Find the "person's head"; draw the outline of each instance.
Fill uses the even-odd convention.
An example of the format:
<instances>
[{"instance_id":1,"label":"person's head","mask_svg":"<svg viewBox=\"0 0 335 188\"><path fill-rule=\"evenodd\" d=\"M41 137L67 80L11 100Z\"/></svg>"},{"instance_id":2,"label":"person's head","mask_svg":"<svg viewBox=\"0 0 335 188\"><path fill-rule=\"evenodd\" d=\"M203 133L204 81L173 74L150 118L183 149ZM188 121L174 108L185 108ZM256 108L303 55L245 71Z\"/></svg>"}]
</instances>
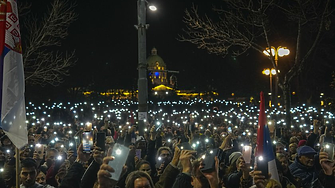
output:
<instances>
[{"instance_id":1,"label":"person's head","mask_svg":"<svg viewBox=\"0 0 335 188\"><path fill-rule=\"evenodd\" d=\"M303 146L298 149L298 158L299 162L305 166L309 167L313 167L314 165L314 156L316 153L314 149L308 146Z\"/></svg>"},{"instance_id":2,"label":"person's head","mask_svg":"<svg viewBox=\"0 0 335 188\"><path fill-rule=\"evenodd\" d=\"M28 138L28 145L34 145L35 143L35 139L33 135L29 135Z\"/></svg>"},{"instance_id":3,"label":"person's head","mask_svg":"<svg viewBox=\"0 0 335 188\"><path fill-rule=\"evenodd\" d=\"M162 160L166 162L167 163L169 163L171 161L172 153L171 149L168 147L160 147L157 152L157 156L158 154L157 158L160 157L161 159Z\"/></svg>"},{"instance_id":4,"label":"person's head","mask_svg":"<svg viewBox=\"0 0 335 188\"><path fill-rule=\"evenodd\" d=\"M299 148L306 145L307 141L305 140L300 140L297 146L297 148Z\"/></svg>"},{"instance_id":5,"label":"person's head","mask_svg":"<svg viewBox=\"0 0 335 188\"><path fill-rule=\"evenodd\" d=\"M295 143L291 143L289 146L289 148L290 154L294 154L297 153L297 144Z\"/></svg>"},{"instance_id":6,"label":"person's head","mask_svg":"<svg viewBox=\"0 0 335 188\"><path fill-rule=\"evenodd\" d=\"M152 171L150 165L150 164L149 162L145 160L141 160L136 166L136 170L142 171L148 173L150 176Z\"/></svg>"},{"instance_id":7,"label":"person's head","mask_svg":"<svg viewBox=\"0 0 335 188\"><path fill-rule=\"evenodd\" d=\"M46 153L45 159L46 161L47 166L49 167L54 163L56 158L58 155L58 150L54 149L55 148L51 148L47 150Z\"/></svg>"},{"instance_id":8,"label":"person's head","mask_svg":"<svg viewBox=\"0 0 335 188\"><path fill-rule=\"evenodd\" d=\"M146 142L143 138L143 140L140 140L136 142L136 147L137 149L141 149L142 151L146 150Z\"/></svg>"},{"instance_id":9,"label":"person's head","mask_svg":"<svg viewBox=\"0 0 335 188\"><path fill-rule=\"evenodd\" d=\"M8 137L7 135L6 135L2 137L1 140L2 144L4 147L8 147L12 146L12 142L11 141Z\"/></svg>"},{"instance_id":10,"label":"person's head","mask_svg":"<svg viewBox=\"0 0 335 188\"><path fill-rule=\"evenodd\" d=\"M236 162L236 166L237 170L240 170L245 167L246 163L245 165L245 161L243 157L241 155Z\"/></svg>"},{"instance_id":11,"label":"person's head","mask_svg":"<svg viewBox=\"0 0 335 188\"><path fill-rule=\"evenodd\" d=\"M127 177L125 182L126 186L124 187L129 188L154 188L154 185L150 176L148 173L140 171L132 171Z\"/></svg>"},{"instance_id":12,"label":"person's head","mask_svg":"<svg viewBox=\"0 0 335 188\"><path fill-rule=\"evenodd\" d=\"M135 151L136 148L134 143L132 143L128 146L131 151Z\"/></svg>"},{"instance_id":13,"label":"person's head","mask_svg":"<svg viewBox=\"0 0 335 188\"><path fill-rule=\"evenodd\" d=\"M37 173L37 164L35 160L31 158L28 158L21 161L21 168L20 177L21 181L24 186L29 187L35 184Z\"/></svg>"},{"instance_id":14,"label":"person's head","mask_svg":"<svg viewBox=\"0 0 335 188\"><path fill-rule=\"evenodd\" d=\"M43 185L46 185L46 174L45 174L41 171L40 171L36 178L36 182Z\"/></svg>"},{"instance_id":15,"label":"person's head","mask_svg":"<svg viewBox=\"0 0 335 188\"><path fill-rule=\"evenodd\" d=\"M299 139L295 136L294 136L290 138L290 144L293 143L298 144L299 143Z\"/></svg>"},{"instance_id":16,"label":"person's head","mask_svg":"<svg viewBox=\"0 0 335 188\"><path fill-rule=\"evenodd\" d=\"M283 144L279 142L276 144L276 153L284 153L284 148L285 148L284 144Z\"/></svg>"},{"instance_id":17,"label":"person's head","mask_svg":"<svg viewBox=\"0 0 335 188\"><path fill-rule=\"evenodd\" d=\"M240 162L239 159L241 156L242 158L242 153L240 152L233 152L233 153L229 155L229 166L226 173L227 175L232 173L236 171L237 170L237 166L239 165L236 165Z\"/></svg>"},{"instance_id":18,"label":"person's head","mask_svg":"<svg viewBox=\"0 0 335 188\"><path fill-rule=\"evenodd\" d=\"M278 154L277 157L278 160L281 165L282 169L283 169L283 173L285 174L287 173L289 169L288 167L289 165L287 157L283 154Z\"/></svg>"}]
</instances>

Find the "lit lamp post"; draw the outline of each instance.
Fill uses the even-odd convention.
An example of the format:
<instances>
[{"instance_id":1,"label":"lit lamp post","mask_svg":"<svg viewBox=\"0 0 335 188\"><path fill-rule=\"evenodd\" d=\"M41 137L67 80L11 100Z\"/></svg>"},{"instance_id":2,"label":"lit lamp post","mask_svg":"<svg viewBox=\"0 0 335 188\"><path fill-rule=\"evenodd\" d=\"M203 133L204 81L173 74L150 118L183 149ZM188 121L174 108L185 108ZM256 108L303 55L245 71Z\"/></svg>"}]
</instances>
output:
<instances>
[{"instance_id":1,"label":"lit lamp post","mask_svg":"<svg viewBox=\"0 0 335 188\"><path fill-rule=\"evenodd\" d=\"M269 75L270 81L270 89L271 101L270 99L269 104L270 108L272 106L273 96L272 80L272 75L276 75L276 70L272 68L271 70L269 69L264 69L262 72L262 74Z\"/></svg>"},{"instance_id":2,"label":"lit lamp post","mask_svg":"<svg viewBox=\"0 0 335 188\"><path fill-rule=\"evenodd\" d=\"M149 26L146 22L146 11L147 3L149 3L145 0L138 0L137 3L137 9L138 25L134 25L138 31L138 123L139 131L140 135L144 135L145 123L147 117L148 105L147 107L148 92L147 73L146 50L146 30L147 30ZM150 4L149 9L156 12L157 8L155 6L151 5Z\"/></svg>"},{"instance_id":3,"label":"lit lamp post","mask_svg":"<svg viewBox=\"0 0 335 188\"><path fill-rule=\"evenodd\" d=\"M277 48L271 46L271 55L274 56L275 64L275 69L278 69L278 56L281 57L285 56L290 54L290 50L285 47L278 46L280 47ZM275 87L274 96L275 96L274 100L274 104L277 105L278 91L278 82L276 78L277 77L274 77ZM265 55L270 56L270 51L267 47L263 52ZM280 73L280 71L277 72Z\"/></svg>"}]
</instances>

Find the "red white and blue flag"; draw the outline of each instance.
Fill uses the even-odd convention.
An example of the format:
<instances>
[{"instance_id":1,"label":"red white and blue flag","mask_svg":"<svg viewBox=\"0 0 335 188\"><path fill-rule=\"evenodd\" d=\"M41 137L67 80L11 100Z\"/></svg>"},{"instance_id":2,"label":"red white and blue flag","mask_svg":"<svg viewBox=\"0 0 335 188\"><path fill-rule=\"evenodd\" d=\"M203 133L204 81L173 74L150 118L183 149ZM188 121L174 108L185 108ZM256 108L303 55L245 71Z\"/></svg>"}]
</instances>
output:
<instances>
[{"instance_id":1,"label":"red white and blue flag","mask_svg":"<svg viewBox=\"0 0 335 188\"><path fill-rule=\"evenodd\" d=\"M276 165L275 157L274 153L270 136L270 134L266 119L265 112L265 106L264 95L262 91L260 94L260 107L258 124L257 139L257 146L256 157L262 156L264 160L268 161L268 170L270 174L271 172L271 179L274 179L280 182Z\"/></svg>"},{"instance_id":2,"label":"red white and blue flag","mask_svg":"<svg viewBox=\"0 0 335 188\"><path fill-rule=\"evenodd\" d=\"M17 0L0 0L0 76L0 105L1 119L0 126L4 131L5 133L17 148L21 148L28 143L27 135L25 100L24 96L25 90L25 85L24 70L22 56L21 38L20 33L19 21L17 4Z\"/></svg>"}]
</instances>

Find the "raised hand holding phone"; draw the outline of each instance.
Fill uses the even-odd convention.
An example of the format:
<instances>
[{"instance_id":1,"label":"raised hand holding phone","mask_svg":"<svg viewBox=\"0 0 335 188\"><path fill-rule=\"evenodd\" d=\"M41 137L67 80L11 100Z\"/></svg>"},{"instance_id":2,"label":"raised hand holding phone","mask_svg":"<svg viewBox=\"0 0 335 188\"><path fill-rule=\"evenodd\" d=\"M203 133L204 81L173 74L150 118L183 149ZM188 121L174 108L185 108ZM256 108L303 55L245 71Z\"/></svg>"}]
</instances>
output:
<instances>
[{"instance_id":1,"label":"raised hand holding phone","mask_svg":"<svg viewBox=\"0 0 335 188\"><path fill-rule=\"evenodd\" d=\"M115 159L108 162L108 165L114 169L114 173L112 174L111 179L118 181L120 178L125 164L129 154L130 150L129 148L117 143L113 146L113 148L111 153L112 154L107 156L112 157Z\"/></svg>"}]
</instances>

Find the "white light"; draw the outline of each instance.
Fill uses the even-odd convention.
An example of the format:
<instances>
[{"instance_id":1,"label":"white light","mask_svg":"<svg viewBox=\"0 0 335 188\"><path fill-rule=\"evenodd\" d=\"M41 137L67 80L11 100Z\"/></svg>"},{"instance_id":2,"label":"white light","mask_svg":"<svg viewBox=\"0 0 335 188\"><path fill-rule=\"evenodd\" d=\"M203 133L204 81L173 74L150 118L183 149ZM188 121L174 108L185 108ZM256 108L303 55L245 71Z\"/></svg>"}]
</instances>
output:
<instances>
[{"instance_id":1,"label":"white light","mask_svg":"<svg viewBox=\"0 0 335 188\"><path fill-rule=\"evenodd\" d=\"M117 149L116 152L117 155L120 155L121 154L121 150L119 149Z\"/></svg>"},{"instance_id":2,"label":"white light","mask_svg":"<svg viewBox=\"0 0 335 188\"><path fill-rule=\"evenodd\" d=\"M263 161L265 159L261 156L260 156L257 158L261 161Z\"/></svg>"},{"instance_id":3,"label":"white light","mask_svg":"<svg viewBox=\"0 0 335 188\"><path fill-rule=\"evenodd\" d=\"M62 160L62 156L58 156L57 158L58 160Z\"/></svg>"},{"instance_id":4,"label":"white light","mask_svg":"<svg viewBox=\"0 0 335 188\"><path fill-rule=\"evenodd\" d=\"M149 8L151 11L157 11L157 7L153 5L150 5Z\"/></svg>"}]
</instances>

